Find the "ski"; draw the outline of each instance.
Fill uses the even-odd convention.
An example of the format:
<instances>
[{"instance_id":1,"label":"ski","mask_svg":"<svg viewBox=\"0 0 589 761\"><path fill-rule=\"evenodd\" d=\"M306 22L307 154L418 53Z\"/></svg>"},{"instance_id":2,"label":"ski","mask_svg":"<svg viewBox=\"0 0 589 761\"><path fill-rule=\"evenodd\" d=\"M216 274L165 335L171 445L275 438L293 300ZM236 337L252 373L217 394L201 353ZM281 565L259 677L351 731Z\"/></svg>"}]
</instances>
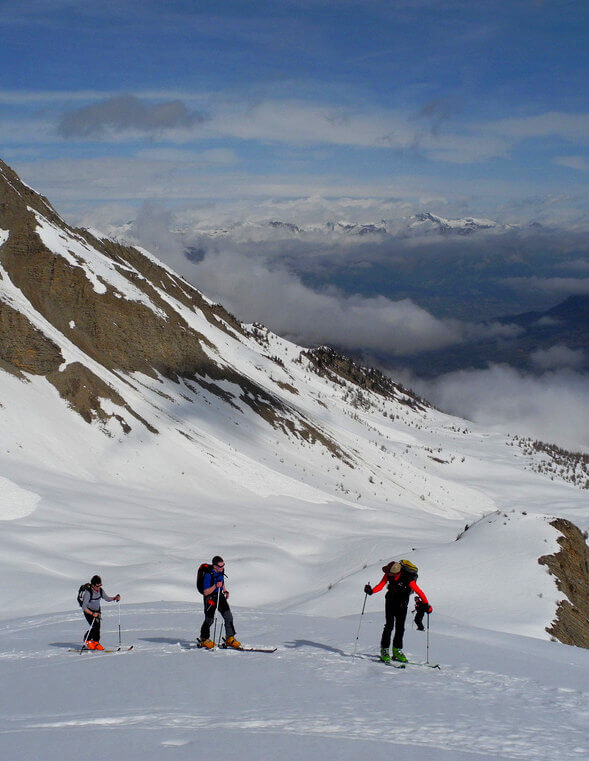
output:
<instances>
[{"instance_id":1,"label":"ski","mask_svg":"<svg viewBox=\"0 0 589 761\"><path fill-rule=\"evenodd\" d=\"M243 652L274 653L278 648L265 648L245 647L241 647L237 648L220 645L220 649L229 650L235 650Z\"/></svg>"},{"instance_id":2,"label":"ski","mask_svg":"<svg viewBox=\"0 0 589 761\"><path fill-rule=\"evenodd\" d=\"M86 647L78 648L69 648L68 652L81 654L86 652L99 653L104 653L109 654L123 652L128 652L132 650L134 646L132 645L127 647L119 647L115 649L93 650Z\"/></svg>"},{"instance_id":3,"label":"ski","mask_svg":"<svg viewBox=\"0 0 589 761\"><path fill-rule=\"evenodd\" d=\"M404 669L405 667L405 663L389 661L387 662L382 661L379 657L376 657L376 661L377 660L382 663L388 667L390 667L398 669Z\"/></svg>"},{"instance_id":4,"label":"ski","mask_svg":"<svg viewBox=\"0 0 589 761\"><path fill-rule=\"evenodd\" d=\"M416 666L428 667L429 668L442 670L439 664L432 664L428 663L418 662L407 661L408 666L409 665Z\"/></svg>"},{"instance_id":5,"label":"ski","mask_svg":"<svg viewBox=\"0 0 589 761\"><path fill-rule=\"evenodd\" d=\"M388 667L399 669L405 669L405 664L400 662L396 662L392 660L386 662L381 660L381 658L377 655L359 654L355 657L357 657L375 662L381 663Z\"/></svg>"},{"instance_id":6,"label":"ski","mask_svg":"<svg viewBox=\"0 0 589 761\"><path fill-rule=\"evenodd\" d=\"M272 648L239 647L239 648L225 646L224 644L219 644L212 648L199 647L198 645L191 647L185 648L189 650L197 649L201 650L205 650L209 652L215 652L219 650L234 650L242 652L248 652L271 653L275 652L277 649L276 647Z\"/></svg>"}]
</instances>

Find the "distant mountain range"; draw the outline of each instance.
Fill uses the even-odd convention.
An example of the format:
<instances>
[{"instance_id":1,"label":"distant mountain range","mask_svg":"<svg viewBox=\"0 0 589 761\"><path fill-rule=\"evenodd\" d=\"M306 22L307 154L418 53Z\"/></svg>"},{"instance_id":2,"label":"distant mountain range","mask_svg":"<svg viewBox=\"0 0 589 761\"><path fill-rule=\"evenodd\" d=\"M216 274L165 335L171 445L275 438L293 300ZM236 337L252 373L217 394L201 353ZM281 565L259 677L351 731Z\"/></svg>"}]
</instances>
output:
<instances>
[{"instance_id":1,"label":"distant mountain range","mask_svg":"<svg viewBox=\"0 0 589 761\"><path fill-rule=\"evenodd\" d=\"M465 236L484 231L501 232L518 228L514 225L504 225L489 219L481 219L469 217L453 219L444 218L426 210L404 219L388 220L384 219L364 223L342 220L332 220L319 223L298 223L276 219L240 220L221 226L208 223L196 223L185 226L182 231L190 236L201 236L212 239L229 239L238 242L300 238L306 239L335 240L343 238L372 238L379 239L428 236L436 235L451 236ZM124 227L111 229L112 234L124 235Z\"/></svg>"}]
</instances>

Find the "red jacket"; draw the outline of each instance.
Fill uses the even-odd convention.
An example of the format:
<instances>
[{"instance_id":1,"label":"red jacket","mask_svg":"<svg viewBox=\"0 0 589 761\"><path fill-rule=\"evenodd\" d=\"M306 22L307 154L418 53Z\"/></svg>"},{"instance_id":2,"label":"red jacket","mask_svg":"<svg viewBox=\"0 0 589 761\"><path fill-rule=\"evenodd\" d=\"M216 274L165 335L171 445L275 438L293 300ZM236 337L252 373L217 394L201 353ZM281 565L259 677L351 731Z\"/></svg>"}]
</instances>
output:
<instances>
[{"instance_id":1,"label":"red jacket","mask_svg":"<svg viewBox=\"0 0 589 761\"><path fill-rule=\"evenodd\" d=\"M377 585L373 587L373 593L380 592L388 581L392 583L399 580L401 573L395 575L390 577L385 573L381 581ZM408 583L408 587L417 594L424 604L429 605L428 599L422 590L421 590L413 579Z\"/></svg>"}]
</instances>

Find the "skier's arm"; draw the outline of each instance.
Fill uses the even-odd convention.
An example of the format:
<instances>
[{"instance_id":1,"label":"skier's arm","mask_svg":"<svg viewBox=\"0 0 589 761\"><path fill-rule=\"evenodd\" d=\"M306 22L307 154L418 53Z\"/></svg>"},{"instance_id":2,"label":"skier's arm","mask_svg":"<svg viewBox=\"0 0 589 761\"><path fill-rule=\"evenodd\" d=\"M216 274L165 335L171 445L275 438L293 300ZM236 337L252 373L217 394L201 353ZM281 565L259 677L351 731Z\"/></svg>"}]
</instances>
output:
<instances>
[{"instance_id":1,"label":"skier's arm","mask_svg":"<svg viewBox=\"0 0 589 761\"><path fill-rule=\"evenodd\" d=\"M420 599L428 608L427 612L432 613L433 609L429 603L427 598L425 594L418 586L414 580L409 582L409 587L418 595Z\"/></svg>"},{"instance_id":2,"label":"skier's arm","mask_svg":"<svg viewBox=\"0 0 589 761\"><path fill-rule=\"evenodd\" d=\"M373 593L375 593L381 591L387 582L387 576L386 572L383 576L383 577L379 583L374 587L373 588Z\"/></svg>"},{"instance_id":3,"label":"skier's arm","mask_svg":"<svg viewBox=\"0 0 589 761\"><path fill-rule=\"evenodd\" d=\"M120 594L118 594L113 597L108 596L105 592L101 587L101 597L107 601L107 602L116 601L118 602L120 599Z\"/></svg>"},{"instance_id":4,"label":"skier's arm","mask_svg":"<svg viewBox=\"0 0 589 761\"><path fill-rule=\"evenodd\" d=\"M214 582L214 578L212 574L205 573L203 581L203 595L208 596L213 594L217 587L217 583ZM210 586L205 586L207 582L207 577L210 584Z\"/></svg>"}]
</instances>

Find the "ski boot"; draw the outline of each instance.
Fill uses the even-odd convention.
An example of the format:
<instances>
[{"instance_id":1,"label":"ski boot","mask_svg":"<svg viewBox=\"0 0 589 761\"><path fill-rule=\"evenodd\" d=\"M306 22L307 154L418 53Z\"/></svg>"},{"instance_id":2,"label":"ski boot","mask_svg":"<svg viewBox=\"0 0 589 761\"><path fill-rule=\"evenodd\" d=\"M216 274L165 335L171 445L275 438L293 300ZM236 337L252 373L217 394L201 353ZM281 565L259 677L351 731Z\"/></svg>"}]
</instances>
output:
<instances>
[{"instance_id":1,"label":"ski boot","mask_svg":"<svg viewBox=\"0 0 589 761\"><path fill-rule=\"evenodd\" d=\"M381 648L380 655L380 660L385 663L389 663L391 659L390 654L388 648Z\"/></svg>"},{"instance_id":2,"label":"ski boot","mask_svg":"<svg viewBox=\"0 0 589 761\"><path fill-rule=\"evenodd\" d=\"M84 644L85 647L89 650L93 650L97 647L96 646L97 643L93 641L87 640Z\"/></svg>"},{"instance_id":3,"label":"ski boot","mask_svg":"<svg viewBox=\"0 0 589 761\"><path fill-rule=\"evenodd\" d=\"M105 650L104 649L104 647L98 642L94 642L94 650L101 651Z\"/></svg>"},{"instance_id":4,"label":"ski boot","mask_svg":"<svg viewBox=\"0 0 589 761\"><path fill-rule=\"evenodd\" d=\"M407 663L408 661L407 657L404 654L401 649L393 647L393 659L394 661L398 661L403 663Z\"/></svg>"},{"instance_id":5,"label":"ski boot","mask_svg":"<svg viewBox=\"0 0 589 761\"><path fill-rule=\"evenodd\" d=\"M205 639L197 638L197 647L201 648L210 649L208 650L214 649L215 645L213 641L209 639Z\"/></svg>"},{"instance_id":6,"label":"ski boot","mask_svg":"<svg viewBox=\"0 0 589 761\"><path fill-rule=\"evenodd\" d=\"M241 649L242 647L241 643L233 636L229 636L231 637L226 638L224 642L226 648L228 648Z\"/></svg>"}]
</instances>

